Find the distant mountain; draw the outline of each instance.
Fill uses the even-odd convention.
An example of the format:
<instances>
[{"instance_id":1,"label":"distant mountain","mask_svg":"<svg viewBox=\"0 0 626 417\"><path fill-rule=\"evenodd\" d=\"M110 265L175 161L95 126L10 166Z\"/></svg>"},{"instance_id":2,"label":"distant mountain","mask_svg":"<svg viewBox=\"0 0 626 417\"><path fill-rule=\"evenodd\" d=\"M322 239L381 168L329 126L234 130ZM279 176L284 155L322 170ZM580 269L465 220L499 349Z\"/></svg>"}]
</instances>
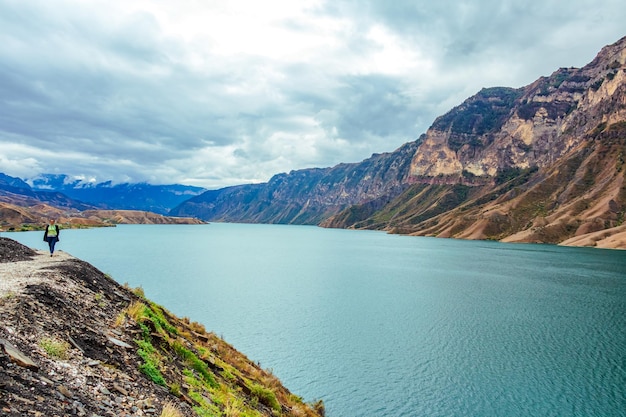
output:
<instances>
[{"instance_id":1,"label":"distant mountain","mask_svg":"<svg viewBox=\"0 0 626 417\"><path fill-rule=\"evenodd\" d=\"M626 177L626 37L602 50L591 63L582 68L563 68L525 87L517 89L500 87L484 89L436 120L424 135L390 153L375 155L359 163L343 164L330 168L301 170L275 176L266 184L245 185L206 192L179 205L170 213L217 221L315 224L330 227L378 229L397 233L460 238L571 244L626 248Z\"/></svg>"},{"instance_id":2,"label":"distant mountain","mask_svg":"<svg viewBox=\"0 0 626 417\"><path fill-rule=\"evenodd\" d=\"M206 192L185 202L171 211L172 215L183 216L192 216L215 221L296 224L316 224L347 207L366 201L377 201L381 206L398 195L408 187L403 179L404 173L409 169L411 157L417 148L416 143L409 143L393 153L377 154L359 164L341 164L331 168L318 168L293 171L288 174L276 174L268 183L236 186Z\"/></svg>"},{"instance_id":3,"label":"distant mountain","mask_svg":"<svg viewBox=\"0 0 626 417\"><path fill-rule=\"evenodd\" d=\"M78 227L111 226L118 224L198 224L203 222L197 219L167 216L147 210L113 209L100 209L96 206L107 206L103 203L89 204L72 198L56 189L72 192L81 183L65 181L65 176L51 176L48 185L44 188L44 177L38 179L38 185L47 191L35 190L24 180L0 173L0 230L30 230L40 228L52 217L65 228ZM146 184L126 184L126 187L114 187L116 192L123 199L122 193L124 189L133 197L128 200L137 199L149 194L153 197L146 197L145 204L159 204L163 206L181 201L176 195L184 196L191 188L194 193L197 187L189 187L176 185L168 186L150 186ZM94 187L99 191L107 187ZM89 186L84 190L93 191ZM106 204L116 204L110 200Z\"/></svg>"},{"instance_id":4,"label":"distant mountain","mask_svg":"<svg viewBox=\"0 0 626 417\"><path fill-rule=\"evenodd\" d=\"M60 192L74 199L80 200L102 209L135 210L149 211L160 214L168 214L170 209L190 198L200 194L206 190L204 188L174 184L170 185L151 185L146 183L122 184L113 184L109 181L95 184L73 179L66 175L43 174L31 180L34 190L52 190Z\"/></svg>"},{"instance_id":5,"label":"distant mountain","mask_svg":"<svg viewBox=\"0 0 626 417\"><path fill-rule=\"evenodd\" d=\"M60 192L56 191L42 191L34 190L23 180L0 173L0 202L5 202L12 203L19 206L29 206L43 203L63 209L82 210L93 209L95 206L79 201L75 200Z\"/></svg>"}]
</instances>

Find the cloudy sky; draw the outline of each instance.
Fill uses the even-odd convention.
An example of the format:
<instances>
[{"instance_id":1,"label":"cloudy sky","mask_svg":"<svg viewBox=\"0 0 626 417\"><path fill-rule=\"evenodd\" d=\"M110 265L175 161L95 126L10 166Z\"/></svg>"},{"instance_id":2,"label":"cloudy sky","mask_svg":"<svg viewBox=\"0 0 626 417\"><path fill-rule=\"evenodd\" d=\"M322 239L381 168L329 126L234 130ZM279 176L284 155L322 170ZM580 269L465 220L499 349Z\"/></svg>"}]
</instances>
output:
<instances>
[{"instance_id":1,"label":"cloudy sky","mask_svg":"<svg viewBox=\"0 0 626 417\"><path fill-rule=\"evenodd\" d=\"M486 86L522 87L560 67L580 67L591 61L600 49L626 35L626 8L623 0L410 0L0 0L0 172L26 179L41 173L61 173L96 181L178 183L213 188L267 180L274 174L302 168L332 166L341 162L358 162L377 152L391 151L423 134L435 118Z\"/></svg>"}]
</instances>

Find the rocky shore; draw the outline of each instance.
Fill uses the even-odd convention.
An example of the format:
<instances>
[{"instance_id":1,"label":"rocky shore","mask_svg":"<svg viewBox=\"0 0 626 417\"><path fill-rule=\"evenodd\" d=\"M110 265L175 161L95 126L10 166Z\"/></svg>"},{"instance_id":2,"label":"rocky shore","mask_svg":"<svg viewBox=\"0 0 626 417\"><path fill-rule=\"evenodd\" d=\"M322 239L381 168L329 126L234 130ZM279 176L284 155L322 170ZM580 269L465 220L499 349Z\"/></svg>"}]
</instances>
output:
<instances>
[{"instance_id":1,"label":"rocky shore","mask_svg":"<svg viewBox=\"0 0 626 417\"><path fill-rule=\"evenodd\" d=\"M324 416L323 402L308 404L285 388L271 372L264 370L201 325L186 318L179 318L144 297L140 289L133 290L121 285L91 265L60 251L51 257L46 253L33 250L7 238L0 238L0 416L86 416L90 417L107 416L127 417L144 416Z\"/></svg>"}]
</instances>

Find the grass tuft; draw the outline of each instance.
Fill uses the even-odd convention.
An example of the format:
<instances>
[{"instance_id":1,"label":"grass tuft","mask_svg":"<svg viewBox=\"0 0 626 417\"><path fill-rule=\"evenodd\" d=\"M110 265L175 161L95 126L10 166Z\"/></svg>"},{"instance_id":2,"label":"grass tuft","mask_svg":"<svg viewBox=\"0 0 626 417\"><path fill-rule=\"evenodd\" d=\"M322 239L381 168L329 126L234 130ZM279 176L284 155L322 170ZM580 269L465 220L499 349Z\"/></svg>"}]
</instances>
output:
<instances>
[{"instance_id":1,"label":"grass tuft","mask_svg":"<svg viewBox=\"0 0 626 417\"><path fill-rule=\"evenodd\" d=\"M276 411L279 412L281 411L281 407L278 401L274 392L268 388L265 387L258 384L253 384L250 386L251 394L256 398L262 403Z\"/></svg>"},{"instance_id":2,"label":"grass tuft","mask_svg":"<svg viewBox=\"0 0 626 417\"><path fill-rule=\"evenodd\" d=\"M68 355L70 344L57 338L44 338L39 341L39 346L43 348L47 355L55 359L64 360L68 359Z\"/></svg>"},{"instance_id":3,"label":"grass tuft","mask_svg":"<svg viewBox=\"0 0 626 417\"><path fill-rule=\"evenodd\" d=\"M160 417L184 417L180 410L173 404L173 403L170 402L166 403L161 412Z\"/></svg>"}]
</instances>

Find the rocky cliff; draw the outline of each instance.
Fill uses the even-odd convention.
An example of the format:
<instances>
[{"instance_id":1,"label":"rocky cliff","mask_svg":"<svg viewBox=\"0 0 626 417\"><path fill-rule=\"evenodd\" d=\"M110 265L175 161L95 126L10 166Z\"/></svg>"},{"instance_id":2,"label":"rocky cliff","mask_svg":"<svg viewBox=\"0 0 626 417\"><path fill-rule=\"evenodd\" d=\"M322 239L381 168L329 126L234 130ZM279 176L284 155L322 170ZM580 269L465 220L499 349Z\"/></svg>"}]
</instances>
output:
<instances>
[{"instance_id":1,"label":"rocky cliff","mask_svg":"<svg viewBox=\"0 0 626 417\"><path fill-rule=\"evenodd\" d=\"M318 168L293 171L287 174L275 175L268 183L236 186L206 192L189 200L170 211L171 216L194 216L215 221L294 224L317 224L347 207L365 202L377 201L378 206L383 206L397 196L409 186L406 179L412 157L417 149L417 142L410 142L391 153L376 154L361 163L341 164L331 168Z\"/></svg>"},{"instance_id":2,"label":"rocky cliff","mask_svg":"<svg viewBox=\"0 0 626 417\"><path fill-rule=\"evenodd\" d=\"M360 163L339 165L332 168L296 171L276 176L266 184L249 185L208 192L190 200L172 211L178 215L196 215L206 220L310 224L332 227L381 229L399 233L462 238L557 243L626 248L626 230L623 222L626 203L624 158L626 147L626 37L604 48L591 63L582 68L563 68L522 88L492 88L484 89L435 121L423 136L391 153L376 155Z\"/></svg>"},{"instance_id":3,"label":"rocky cliff","mask_svg":"<svg viewBox=\"0 0 626 417\"><path fill-rule=\"evenodd\" d=\"M310 406L286 389L271 372L263 369L200 324L176 316L146 298L140 289L134 290L121 286L91 265L60 251L52 257L5 238L0 238L0 407L1 416L127 416L191 417L196 416L275 416L312 417L325 415L322 402Z\"/></svg>"}]
</instances>

